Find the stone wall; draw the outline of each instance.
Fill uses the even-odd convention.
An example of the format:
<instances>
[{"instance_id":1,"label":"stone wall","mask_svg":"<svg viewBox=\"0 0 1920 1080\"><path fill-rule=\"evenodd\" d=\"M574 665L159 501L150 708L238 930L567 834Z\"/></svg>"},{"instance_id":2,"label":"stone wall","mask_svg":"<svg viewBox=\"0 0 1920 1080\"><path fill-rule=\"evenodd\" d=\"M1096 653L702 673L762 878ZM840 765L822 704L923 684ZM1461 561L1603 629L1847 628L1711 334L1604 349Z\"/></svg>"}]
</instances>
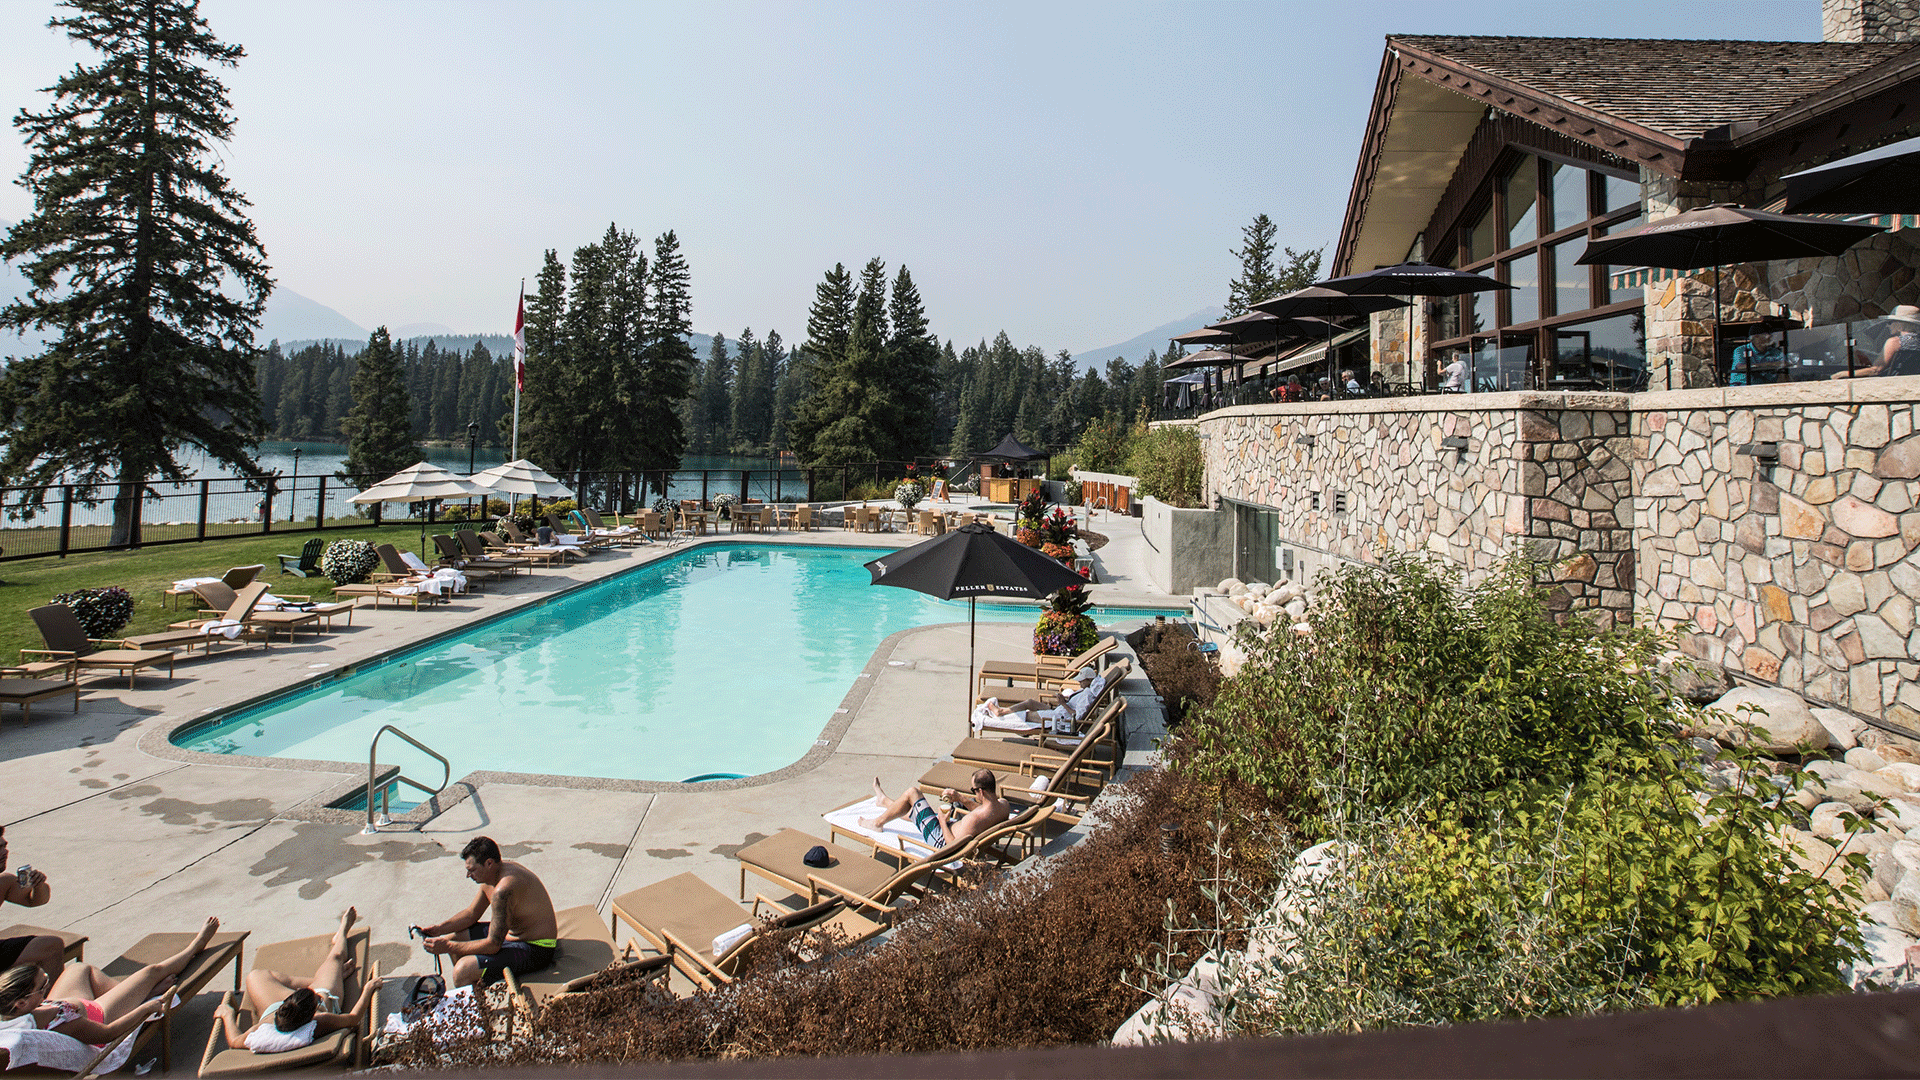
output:
<instances>
[{"instance_id":1,"label":"stone wall","mask_svg":"<svg viewBox=\"0 0 1920 1080\"><path fill-rule=\"evenodd\" d=\"M1472 578L1523 546L1550 562L1551 603L1559 611L1586 611L1615 622L1634 619L1672 630L1687 653L1822 703L1920 728L1920 434L1915 429L1920 377L1615 395L1519 393L1226 409L1200 418L1209 492L1273 509L1285 542L1341 560L1370 563L1391 552L1428 551L1445 556Z\"/></svg>"},{"instance_id":2,"label":"stone wall","mask_svg":"<svg viewBox=\"0 0 1920 1080\"><path fill-rule=\"evenodd\" d=\"M1913 41L1920 35L1920 3L1915 0L1822 0L1822 40L1832 42L1854 42L1871 43Z\"/></svg>"}]
</instances>

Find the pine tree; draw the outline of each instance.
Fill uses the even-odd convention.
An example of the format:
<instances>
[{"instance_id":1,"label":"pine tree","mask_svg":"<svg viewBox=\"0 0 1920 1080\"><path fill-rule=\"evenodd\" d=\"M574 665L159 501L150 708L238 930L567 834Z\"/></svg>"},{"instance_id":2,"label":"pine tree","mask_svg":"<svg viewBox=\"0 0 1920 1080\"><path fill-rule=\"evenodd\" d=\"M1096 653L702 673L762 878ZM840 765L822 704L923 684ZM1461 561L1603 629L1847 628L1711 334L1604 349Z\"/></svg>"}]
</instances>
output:
<instances>
[{"instance_id":1,"label":"pine tree","mask_svg":"<svg viewBox=\"0 0 1920 1080\"><path fill-rule=\"evenodd\" d=\"M387 329L383 325L372 333L351 380L352 406L340 426L348 441L348 454L338 474L339 479L364 487L408 467L419 460L411 424L411 404L400 357L392 345Z\"/></svg>"},{"instance_id":2,"label":"pine tree","mask_svg":"<svg viewBox=\"0 0 1920 1080\"><path fill-rule=\"evenodd\" d=\"M719 421L723 430L719 452L729 452L734 445L757 445L764 440L755 434L756 392L759 365L764 363L764 357L759 355L760 344L750 327L743 329L736 343L735 354L730 370L731 382L728 414Z\"/></svg>"},{"instance_id":3,"label":"pine tree","mask_svg":"<svg viewBox=\"0 0 1920 1080\"><path fill-rule=\"evenodd\" d=\"M816 297L809 311L803 362L796 360L794 374L799 376L802 389L795 394L786 432L789 445L802 461L813 461L812 445L816 436L834 417L817 411L815 399L829 373L839 370L845 358L852 327L855 296L851 276L843 264L837 263L816 288Z\"/></svg>"},{"instance_id":4,"label":"pine tree","mask_svg":"<svg viewBox=\"0 0 1920 1080\"><path fill-rule=\"evenodd\" d=\"M519 394L519 456L526 459L554 461L559 446L548 444L550 434L556 433L567 403L560 381L567 366L566 341L562 325L566 312L567 271L552 248L544 253L542 267L536 278L535 291L526 300L524 391ZM513 446L515 415L514 386L510 379L503 388L502 415L498 425L501 442Z\"/></svg>"},{"instance_id":5,"label":"pine tree","mask_svg":"<svg viewBox=\"0 0 1920 1080\"><path fill-rule=\"evenodd\" d=\"M1241 262L1240 275L1229 283L1229 293L1225 307L1228 318L1245 314L1253 304L1279 294L1274 271L1274 238L1277 226L1262 212L1249 226L1243 227L1243 246L1230 252Z\"/></svg>"},{"instance_id":6,"label":"pine tree","mask_svg":"<svg viewBox=\"0 0 1920 1080\"><path fill-rule=\"evenodd\" d=\"M836 365L821 367L814 392L806 404L807 414L825 420L814 432L809 453L803 457L809 465L832 465L890 459L893 432L902 423L886 384L884 349L887 331L885 263L876 256L864 267L854 304L844 358Z\"/></svg>"},{"instance_id":7,"label":"pine tree","mask_svg":"<svg viewBox=\"0 0 1920 1080\"><path fill-rule=\"evenodd\" d=\"M696 357L689 342L691 301L690 272L673 230L656 237L653 263L647 278L646 308L640 325L638 361L632 399L623 398L619 403L633 435L618 467L637 470L677 470L685 451L687 437L673 406L692 392L691 371Z\"/></svg>"},{"instance_id":8,"label":"pine tree","mask_svg":"<svg viewBox=\"0 0 1920 1080\"><path fill-rule=\"evenodd\" d=\"M732 391L734 360L730 355L724 334L713 335L709 356L702 368L700 388L696 396L696 427L690 434L690 443L696 453L724 453L729 446L736 413ZM748 348L748 339L743 336L741 348Z\"/></svg>"},{"instance_id":9,"label":"pine tree","mask_svg":"<svg viewBox=\"0 0 1920 1080\"><path fill-rule=\"evenodd\" d=\"M929 333L929 323L921 297L907 267L901 266L893 282L887 317L891 328L883 353L883 369L892 400L888 423L891 429L885 433L891 445L883 451L886 458L910 460L933 453L936 405L939 382L939 348L937 339Z\"/></svg>"},{"instance_id":10,"label":"pine tree","mask_svg":"<svg viewBox=\"0 0 1920 1080\"><path fill-rule=\"evenodd\" d=\"M112 544L134 540L137 485L159 476L175 481L187 475L175 454L190 445L239 473L258 471L253 455L263 424L252 354L253 335L273 283L243 197L220 171L216 146L230 140L234 121L226 91L209 67L234 67L245 50L217 40L190 0L70 0L49 25L101 55L98 64L77 66L52 87L53 102L42 114L23 110L14 120L31 152L20 182L34 197L34 210L0 241L0 257L19 266L29 291L0 310L0 328L53 330L57 335L40 355L16 359L0 376L0 420L6 431L0 478L30 488L26 502L39 505L53 482L69 480L85 498L106 482L115 486Z\"/></svg>"}]
</instances>

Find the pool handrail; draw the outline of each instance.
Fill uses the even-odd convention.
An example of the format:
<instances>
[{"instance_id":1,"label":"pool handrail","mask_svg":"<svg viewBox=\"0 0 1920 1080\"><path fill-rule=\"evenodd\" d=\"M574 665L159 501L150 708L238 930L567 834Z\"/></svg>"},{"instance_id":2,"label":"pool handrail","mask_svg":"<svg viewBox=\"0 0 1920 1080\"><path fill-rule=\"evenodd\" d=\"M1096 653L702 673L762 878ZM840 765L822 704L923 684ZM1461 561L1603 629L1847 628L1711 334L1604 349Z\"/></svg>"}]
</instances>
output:
<instances>
[{"instance_id":1,"label":"pool handrail","mask_svg":"<svg viewBox=\"0 0 1920 1080\"><path fill-rule=\"evenodd\" d=\"M429 799L444 791L451 779L451 767L448 759L392 724L385 724L377 731L370 745L366 808L367 822L362 832L365 836L377 833L380 825L391 823L389 815L383 810L376 816L375 792L377 771L377 749L379 740L384 734L391 732L441 763L443 767L443 779L439 786L430 790ZM391 780L407 782L425 792L428 786L403 774L396 774ZM383 803L387 788L383 786L380 793Z\"/></svg>"}]
</instances>

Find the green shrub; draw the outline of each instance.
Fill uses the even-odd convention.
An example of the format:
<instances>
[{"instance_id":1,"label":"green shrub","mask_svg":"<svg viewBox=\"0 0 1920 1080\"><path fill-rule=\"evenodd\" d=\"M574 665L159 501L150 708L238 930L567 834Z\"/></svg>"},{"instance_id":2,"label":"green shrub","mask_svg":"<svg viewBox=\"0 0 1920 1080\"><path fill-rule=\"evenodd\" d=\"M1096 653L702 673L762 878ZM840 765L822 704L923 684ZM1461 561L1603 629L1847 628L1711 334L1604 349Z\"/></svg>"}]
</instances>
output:
<instances>
[{"instance_id":1,"label":"green shrub","mask_svg":"<svg viewBox=\"0 0 1920 1080\"><path fill-rule=\"evenodd\" d=\"M320 571L337 585L345 585L365 581L380 564L380 559L374 543L358 540L338 540L329 545L320 558L319 565Z\"/></svg>"},{"instance_id":2,"label":"green shrub","mask_svg":"<svg viewBox=\"0 0 1920 1080\"><path fill-rule=\"evenodd\" d=\"M1132 442L1136 433L1126 426L1104 418L1097 418L1089 423L1077 443L1068 455L1079 470L1113 474L1125 474L1128 464Z\"/></svg>"},{"instance_id":3,"label":"green shrub","mask_svg":"<svg viewBox=\"0 0 1920 1080\"><path fill-rule=\"evenodd\" d=\"M1177 507L1196 507L1201 505L1204 477L1204 463L1198 434L1188 426L1163 426L1136 437L1132 442L1124 472L1138 479L1138 495L1154 497Z\"/></svg>"},{"instance_id":4,"label":"green shrub","mask_svg":"<svg viewBox=\"0 0 1920 1080\"><path fill-rule=\"evenodd\" d=\"M134 610L134 601L127 589L117 586L83 589L53 597L49 603L68 606L89 638L108 639L125 627L132 617Z\"/></svg>"}]
</instances>

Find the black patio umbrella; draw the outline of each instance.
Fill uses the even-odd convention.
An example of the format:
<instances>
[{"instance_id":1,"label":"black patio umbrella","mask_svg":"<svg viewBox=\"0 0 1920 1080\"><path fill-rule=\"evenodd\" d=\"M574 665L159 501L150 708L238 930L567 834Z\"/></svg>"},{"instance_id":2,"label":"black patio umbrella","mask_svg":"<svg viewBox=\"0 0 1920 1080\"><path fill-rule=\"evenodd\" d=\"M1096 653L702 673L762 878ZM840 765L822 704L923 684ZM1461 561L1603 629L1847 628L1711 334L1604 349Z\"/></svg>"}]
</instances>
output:
<instances>
[{"instance_id":1,"label":"black patio umbrella","mask_svg":"<svg viewBox=\"0 0 1920 1080\"><path fill-rule=\"evenodd\" d=\"M1188 344L1221 343L1233 340L1232 333L1214 328L1203 327L1199 329L1175 336L1170 339L1171 343Z\"/></svg>"},{"instance_id":2,"label":"black patio umbrella","mask_svg":"<svg viewBox=\"0 0 1920 1080\"><path fill-rule=\"evenodd\" d=\"M1315 286L1351 295L1376 295L1438 297L1458 296L1476 292L1516 288L1512 285L1483 275L1431 264L1404 263L1322 281Z\"/></svg>"},{"instance_id":3,"label":"black patio umbrella","mask_svg":"<svg viewBox=\"0 0 1920 1080\"><path fill-rule=\"evenodd\" d=\"M1786 188L1785 210L1806 213L1844 213L1901 214L1920 213L1920 138L1912 138L1782 177Z\"/></svg>"},{"instance_id":4,"label":"black patio umbrella","mask_svg":"<svg viewBox=\"0 0 1920 1080\"><path fill-rule=\"evenodd\" d=\"M1720 267L1729 264L1840 254L1868 236L1883 231L1880 226L1822 218L1778 214L1726 204L1716 204L1666 217L1593 241L1577 262L1582 265L1624 265L1684 269L1715 268L1712 301L1714 313L1713 358L1716 378L1724 382L1718 359L1721 320L1719 296Z\"/></svg>"},{"instance_id":5,"label":"black patio umbrella","mask_svg":"<svg viewBox=\"0 0 1920 1080\"><path fill-rule=\"evenodd\" d=\"M1348 316L1364 315L1411 306L1408 302L1389 295L1354 295L1321 286L1311 286L1251 305L1254 310L1283 318L1317 317L1326 320ZM1337 386L1337 367L1332 348L1333 326L1329 320L1326 327L1328 384Z\"/></svg>"},{"instance_id":6,"label":"black patio umbrella","mask_svg":"<svg viewBox=\"0 0 1920 1080\"><path fill-rule=\"evenodd\" d=\"M874 584L906 588L945 600L963 596L969 600L969 666L965 688L966 705L971 708L974 689L974 647L977 599L980 595L1040 598L1067 587L1086 585L1086 580L1065 565L982 524L971 523L946 534L866 563Z\"/></svg>"},{"instance_id":7,"label":"black patio umbrella","mask_svg":"<svg viewBox=\"0 0 1920 1080\"><path fill-rule=\"evenodd\" d=\"M1209 349L1194 353L1168 362L1164 365L1163 370L1177 370L1210 366L1232 366L1243 362L1248 358L1227 352Z\"/></svg>"}]
</instances>

